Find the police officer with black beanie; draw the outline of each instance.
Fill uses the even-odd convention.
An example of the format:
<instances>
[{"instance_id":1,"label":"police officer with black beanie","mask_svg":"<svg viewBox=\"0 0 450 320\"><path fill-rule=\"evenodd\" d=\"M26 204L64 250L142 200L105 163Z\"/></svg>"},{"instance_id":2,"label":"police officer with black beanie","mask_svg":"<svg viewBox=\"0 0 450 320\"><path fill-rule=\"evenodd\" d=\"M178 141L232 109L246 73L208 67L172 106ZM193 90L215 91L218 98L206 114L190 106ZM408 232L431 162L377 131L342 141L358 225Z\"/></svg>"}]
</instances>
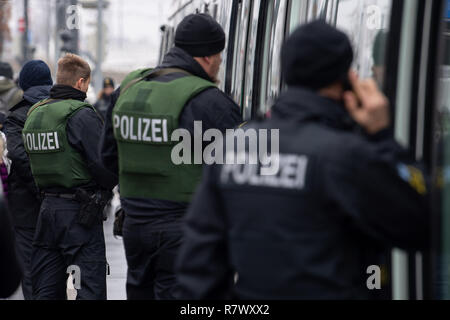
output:
<instances>
[{"instance_id":1,"label":"police officer with black beanie","mask_svg":"<svg viewBox=\"0 0 450 320\"><path fill-rule=\"evenodd\" d=\"M289 38L282 49L282 69L288 88L275 103L270 120L249 123L244 130L279 129L279 157L274 157L272 164L279 168L268 175L263 174L262 165L232 164L210 166L205 169L202 181L186 217L185 235L177 265L183 299L367 299L372 298L368 267L378 264L378 253L393 247L416 250L427 248L429 229L428 192L427 178L420 165L400 146L395 142L390 131L389 102L372 80L360 80L350 69L353 58L352 46L346 35L322 21L316 21L298 28ZM344 90L350 83L354 91Z\"/></svg>"},{"instance_id":2,"label":"police officer with black beanie","mask_svg":"<svg viewBox=\"0 0 450 320\"><path fill-rule=\"evenodd\" d=\"M112 96L112 102L107 112L101 153L104 165L113 171L118 173L122 207L125 213L123 236L128 267L127 284L127 299L175 299L178 286L174 271L174 265L181 239L181 227L184 216L201 175L201 165L175 165L170 157L173 144L167 141L175 129L185 129L194 137L194 121L202 121L202 130L215 129L222 131L236 127L242 122L239 107L225 94L216 87L221 61L221 53L225 47L225 34L221 26L207 14L193 14L188 16L178 25L175 37L175 47L170 50L161 64L155 69L138 70L130 74ZM130 132L130 127L137 128L137 132Z\"/></svg>"}]
</instances>

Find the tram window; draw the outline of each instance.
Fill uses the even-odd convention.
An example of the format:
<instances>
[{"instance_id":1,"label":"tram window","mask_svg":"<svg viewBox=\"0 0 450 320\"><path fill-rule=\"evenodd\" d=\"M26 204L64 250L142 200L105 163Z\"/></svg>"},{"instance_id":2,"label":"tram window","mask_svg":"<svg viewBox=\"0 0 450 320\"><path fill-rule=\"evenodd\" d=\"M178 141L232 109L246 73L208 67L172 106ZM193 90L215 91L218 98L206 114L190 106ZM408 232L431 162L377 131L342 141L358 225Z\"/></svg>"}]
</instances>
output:
<instances>
[{"instance_id":1,"label":"tram window","mask_svg":"<svg viewBox=\"0 0 450 320\"><path fill-rule=\"evenodd\" d=\"M245 68L245 77L244 86L243 93L244 91L242 106L243 112L242 112L244 120L250 120L252 116L253 94L253 84L255 68L256 58L256 54L258 26L261 2L262 1L258 0L253 2L253 6L251 16L249 23L249 34L248 38L246 59Z\"/></svg>"},{"instance_id":2,"label":"tram window","mask_svg":"<svg viewBox=\"0 0 450 320\"><path fill-rule=\"evenodd\" d=\"M438 137L437 143L439 154L438 165L439 170L438 185L441 189L441 209L440 222L441 230L438 232L439 236L437 263L438 268L436 277L434 284L435 293L439 299L450 300L450 203L450 0L448 0L445 12L445 25L443 37L443 41L445 41L445 50L442 63L440 67L440 73L438 105L438 127L440 130Z\"/></svg>"},{"instance_id":3,"label":"tram window","mask_svg":"<svg viewBox=\"0 0 450 320\"><path fill-rule=\"evenodd\" d=\"M288 4L286 0L277 0L269 2L266 20L264 46L261 79L260 100L259 113L264 114L270 109L278 96L280 92L282 83L281 74L281 50L285 37L285 28L287 4Z\"/></svg>"},{"instance_id":4,"label":"tram window","mask_svg":"<svg viewBox=\"0 0 450 320\"><path fill-rule=\"evenodd\" d=\"M161 33L161 41L159 53L159 64L161 63L164 56L166 52L165 51L166 43L165 45L166 39L166 35L168 26L166 25L164 25L160 27Z\"/></svg>"},{"instance_id":5,"label":"tram window","mask_svg":"<svg viewBox=\"0 0 450 320\"><path fill-rule=\"evenodd\" d=\"M289 18L289 32L291 33L298 26L307 22L315 20L320 18L326 20L329 24L335 25L336 20L337 8L341 0L308 0L304 1L291 1L290 13Z\"/></svg>"},{"instance_id":6,"label":"tram window","mask_svg":"<svg viewBox=\"0 0 450 320\"><path fill-rule=\"evenodd\" d=\"M292 33L298 26L307 22L307 15L309 3L309 1L291 1L290 3L289 14L289 20L288 24L289 28L289 33Z\"/></svg>"},{"instance_id":7,"label":"tram window","mask_svg":"<svg viewBox=\"0 0 450 320\"><path fill-rule=\"evenodd\" d=\"M220 6L216 3L214 3L213 8L213 12L212 14L213 18L217 20L218 16L218 6ZM231 4L231 2L227 2L230 4Z\"/></svg>"},{"instance_id":8,"label":"tram window","mask_svg":"<svg viewBox=\"0 0 450 320\"><path fill-rule=\"evenodd\" d=\"M218 78L220 82L219 87L223 92L225 89L225 83L226 67L229 59L232 62L233 57L229 57L227 56L229 41L234 41L230 37L231 17L230 13L232 10L232 1L221 1L218 3L214 4L214 11L217 17L217 21L221 24L226 34L226 46L222 54L222 64L219 73Z\"/></svg>"},{"instance_id":9,"label":"tram window","mask_svg":"<svg viewBox=\"0 0 450 320\"><path fill-rule=\"evenodd\" d=\"M387 35L389 28L390 15L392 6L392 0L348 0L346 1L339 1L336 14L336 26L346 32L349 36L354 47L355 56L353 68L358 72L359 76L363 78L374 77L381 88L384 81L384 58L386 54Z\"/></svg>"},{"instance_id":10,"label":"tram window","mask_svg":"<svg viewBox=\"0 0 450 320\"><path fill-rule=\"evenodd\" d=\"M160 61L161 63L164 57L173 46L174 42L174 32L173 27L166 25L163 28L163 32L160 53Z\"/></svg>"},{"instance_id":11,"label":"tram window","mask_svg":"<svg viewBox=\"0 0 450 320\"><path fill-rule=\"evenodd\" d=\"M173 27L169 27L168 34L167 48L167 52L174 46L175 42L175 29Z\"/></svg>"},{"instance_id":12,"label":"tram window","mask_svg":"<svg viewBox=\"0 0 450 320\"><path fill-rule=\"evenodd\" d=\"M340 2L339 0L310 0L309 2L307 14L308 20L319 19L317 18L324 19L329 23L334 25L336 20L337 7Z\"/></svg>"},{"instance_id":13,"label":"tram window","mask_svg":"<svg viewBox=\"0 0 450 320\"><path fill-rule=\"evenodd\" d=\"M248 32L248 26L251 7L251 0L244 0L240 2L238 10L238 19L236 29L239 32L236 32L234 56L233 59L233 75L232 82L231 95L235 102L242 105L244 75L245 69L246 47Z\"/></svg>"}]
</instances>

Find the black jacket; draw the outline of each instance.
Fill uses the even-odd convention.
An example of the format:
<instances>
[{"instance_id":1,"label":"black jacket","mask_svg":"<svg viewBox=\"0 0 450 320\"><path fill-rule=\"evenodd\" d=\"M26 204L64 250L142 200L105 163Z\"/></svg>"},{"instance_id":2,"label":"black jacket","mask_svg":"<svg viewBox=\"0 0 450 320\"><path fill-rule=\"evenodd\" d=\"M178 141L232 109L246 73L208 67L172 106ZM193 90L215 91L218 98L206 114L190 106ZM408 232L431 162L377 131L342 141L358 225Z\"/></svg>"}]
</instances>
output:
<instances>
[{"instance_id":1,"label":"black jacket","mask_svg":"<svg viewBox=\"0 0 450 320\"><path fill-rule=\"evenodd\" d=\"M202 121L202 127L204 131L213 128L220 129L223 133L227 129L231 129L242 123L242 119L239 107L225 94L217 88L211 88L202 92L193 98L186 104L180 117L179 127L186 129L193 133L194 121ZM187 204L153 199L122 199L122 206L128 215L143 216L154 216L172 214L183 215L187 207ZM104 165L110 170L114 172L118 172L118 166L117 145L114 138L112 122L112 112L116 102L120 94L120 87L112 96L112 101L107 113L102 139L101 155ZM157 68L180 68L194 75L205 79L211 81L209 77L203 69L191 56L181 49L174 47L166 56L162 64ZM154 81L169 81L186 75L179 73L175 73L155 78Z\"/></svg>"},{"instance_id":2,"label":"black jacket","mask_svg":"<svg viewBox=\"0 0 450 320\"><path fill-rule=\"evenodd\" d=\"M5 123L5 133L7 138L8 156L12 161L10 173L8 179L10 191L8 195L8 202L14 225L20 227L35 228L40 206L40 202L37 190L31 171L28 156L25 150L22 137L22 132L27 116L28 110L36 103L49 97L49 93L51 86L37 86L28 89L24 94L23 100L13 107Z\"/></svg>"},{"instance_id":3,"label":"black jacket","mask_svg":"<svg viewBox=\"0 0 450 320\"><path fill-rule=\"evenodd\" d=\"M407 249L418 249L427 247L429 219L426 176L408 152L398 145L387 130L370 137L355 131L356 127L342 106L313 92L296 88L284 93L275 106L270 120L250 123L245 129L280 129L280 170L277 176L264 178L248 166L212 166L206 169L202 183L186 217L187 225L178 263L179 277L183 299L212 299L232 297L243 299L365 299L372 296L366 286L368 277L367 268L378 263L372 254L395 246ZM237 284L232 286L235 273L239 274Z\"/></svg>"},{"instance_id":4,"label":"black jacket","mask_svg":"<svg viewBox=\"0 0 450 320\"><path fill-rule=\"evenodd\" d=\"M93 106L102 117L104 119L106 118L106 114L109 106L111 103L111 97L110 95L106 96L107 95L102 95L102 96Z\"/></svg>"}]
</instances>

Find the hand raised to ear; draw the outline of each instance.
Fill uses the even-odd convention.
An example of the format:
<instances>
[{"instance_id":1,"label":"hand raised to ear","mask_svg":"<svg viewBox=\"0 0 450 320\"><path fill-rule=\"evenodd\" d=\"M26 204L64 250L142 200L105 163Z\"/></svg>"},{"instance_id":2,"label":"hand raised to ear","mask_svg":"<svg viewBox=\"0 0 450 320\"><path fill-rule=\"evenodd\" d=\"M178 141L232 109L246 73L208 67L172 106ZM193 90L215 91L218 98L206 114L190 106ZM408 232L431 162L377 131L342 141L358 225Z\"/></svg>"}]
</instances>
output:
<instances>
[{"instance_id":1,"label":"hand raised to ear","mask_svg":"<svg viewBox=\"0 0 450 320\"><path fill-rule=\"evenodd\" d=\"M387 98L378 88L377 83L372 79L360 80L354 71L350 71L349 78L353 88L353 91L348 91L344 92L344 100L345 106L351 117L371 135L375 134L390 126L389 102Z\"/></svg>"}]
</instances>

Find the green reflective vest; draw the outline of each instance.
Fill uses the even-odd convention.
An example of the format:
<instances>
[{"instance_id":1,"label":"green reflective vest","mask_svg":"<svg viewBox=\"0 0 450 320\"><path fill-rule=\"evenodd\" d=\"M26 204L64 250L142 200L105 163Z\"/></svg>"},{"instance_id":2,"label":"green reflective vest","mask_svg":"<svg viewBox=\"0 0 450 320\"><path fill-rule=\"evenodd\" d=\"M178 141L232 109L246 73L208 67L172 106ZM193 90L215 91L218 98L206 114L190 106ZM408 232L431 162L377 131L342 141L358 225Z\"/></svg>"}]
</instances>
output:
<instances>
[{"instance_id":1,"label":"green reflective vest","mask_svg":"<svg viewBox=\"0 0 450 320\"><path fill-rule=\"evenodd\" d=\"M36 183L40 189L45 188L52 187L75 188L89 183L92 179L82 155L68 143L66 128L68 120L77 112L83 108L87 107L92 108L89 104L75 100L62 100L58 101L46 100L35 105L31 108L23 130L23 138L26 150L29 156L31 169Z\"/></svg>"},{"instance_id":2,"label":"green reflective vest","mask_svg":"<svg viewBox=\"0 0 450 320\"><path fill-rule=\"evenodd\" d=\"M148 69L134 72L127 77L121 85L122 91L113 111L113 117L114 133L118 148L119 166L119 181L121 196L131 198L145 198L184 202L189 202L201 177L202 171L201 165L187 164L175 165L171 158L172 149L178 142L171 142L171 133L179 127L179 118L186 103L192 98L208 88L216 86L214 84L201 78L188 74L178 79L169 82L149 81L144 79L148 76L152 77L152 71ZM166 74L171 73L168 69L161 71Z\"/></svg>"}]
</instances>

